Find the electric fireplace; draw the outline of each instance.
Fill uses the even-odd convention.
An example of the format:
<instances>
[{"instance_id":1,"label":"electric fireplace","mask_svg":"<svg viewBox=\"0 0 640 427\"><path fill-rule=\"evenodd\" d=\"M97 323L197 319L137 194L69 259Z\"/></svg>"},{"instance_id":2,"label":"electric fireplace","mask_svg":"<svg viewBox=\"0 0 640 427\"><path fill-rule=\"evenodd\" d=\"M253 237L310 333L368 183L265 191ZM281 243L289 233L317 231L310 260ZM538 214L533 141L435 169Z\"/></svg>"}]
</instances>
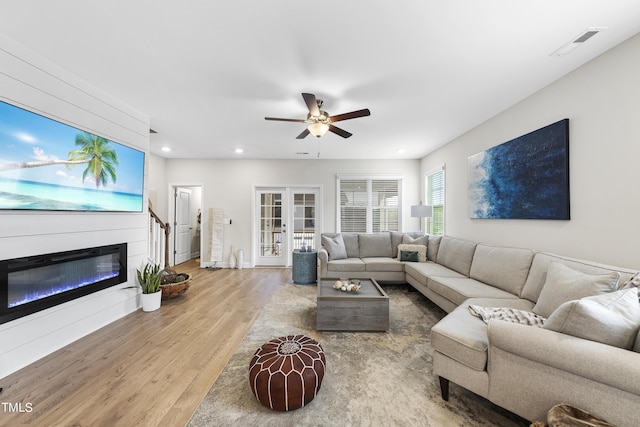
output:
<instances>
[{"instance_id":1,"label":"electric fireplace","mask_svg":"<svg viewBox=\"0 0 640 427\"><path fill-rule=\"evenodd\" d=\"M4 323L54 306L127 281L127 243L18 258L0 261L0 323Z\"/></svg>"}]
</instances>

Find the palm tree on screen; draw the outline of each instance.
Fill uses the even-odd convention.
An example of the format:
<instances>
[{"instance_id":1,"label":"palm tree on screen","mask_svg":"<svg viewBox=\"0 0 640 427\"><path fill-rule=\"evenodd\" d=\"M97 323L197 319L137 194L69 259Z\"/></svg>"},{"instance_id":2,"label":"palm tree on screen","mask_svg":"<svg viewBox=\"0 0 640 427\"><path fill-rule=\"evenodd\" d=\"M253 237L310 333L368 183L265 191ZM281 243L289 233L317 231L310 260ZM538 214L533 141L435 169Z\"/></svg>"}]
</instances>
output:
<instances>
[{"instance_id":1,"label":"palm tree on screen","mask_svg":"<svg viewBox=\"0 0 640 427\"><path fill-rule=\"evenodd\" d=\"M79 164L88 164L83 173L83 181L85 181L89 175L94 179L97 189L100 185L106 186L110 180L116 184L116 173L115 168L119 163L119 161L116 150L110 146L109 140L86 132L79 132L75 138L75 145L81 147L68 153L68 160L61 160L54 157L49 159L27 162L0 163L0 172L11 170L32 168L55 165L66 165L69 169Z\"/></svg>"},{"instance_id":2,"label":"palm tree on screen","mask_svg":"<svg viewBox=\"0 0 640 427\"><path fill-rule=\"evenodd\" d=\"M88 163L84 171L82 177L84 182L90 175L95 181L97 189L100 185L106 186L110 180L116 184L116 176L115 167L119 162L116 150L111 147L108 140L104 138L85 132L79 132L75 138L75 145L81 148L74 150L69 153L69 164L71 167L79 163Z\"/></svg>"}]
</instances>

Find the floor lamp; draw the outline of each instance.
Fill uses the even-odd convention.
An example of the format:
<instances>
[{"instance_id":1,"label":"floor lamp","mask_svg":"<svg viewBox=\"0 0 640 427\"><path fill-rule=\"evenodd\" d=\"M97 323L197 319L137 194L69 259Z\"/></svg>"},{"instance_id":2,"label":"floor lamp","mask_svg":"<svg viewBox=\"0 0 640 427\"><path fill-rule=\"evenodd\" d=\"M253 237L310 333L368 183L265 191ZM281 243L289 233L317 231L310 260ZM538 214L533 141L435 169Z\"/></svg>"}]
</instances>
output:
<instances>
[{"instance_id":1,"label":"floor lamp","mask_svg":"<svg viewBox=\"0 0 640 427\"><path fill-rule=\"evenodd\" d=\"M422 231L422 218L428 218L432 217L433 211L433 210L432 206L426 205L413 205L415 206L411 206L411 217L417 217L421 218L420 223L420 231Z\"/></svg>"}]
</instances>

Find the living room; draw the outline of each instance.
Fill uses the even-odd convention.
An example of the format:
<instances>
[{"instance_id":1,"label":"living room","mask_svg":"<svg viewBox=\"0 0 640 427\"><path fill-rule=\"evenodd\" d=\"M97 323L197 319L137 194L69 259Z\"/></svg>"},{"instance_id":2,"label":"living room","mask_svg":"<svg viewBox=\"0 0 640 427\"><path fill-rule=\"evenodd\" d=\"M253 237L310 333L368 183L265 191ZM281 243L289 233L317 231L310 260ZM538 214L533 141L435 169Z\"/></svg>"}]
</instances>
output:
<instances>
[{"instance_id":1,"label":"living room","mask_svg":"<svg viewBox=\"0 0 640 427\"><path fill-rule=\"evenodd\" d=\"M204 210L221 207L233 222L225 227L224 259L228 258L231 244L251 255L254 193L254 186L317 186L322 188L322 231L336 231L336 174L402 174L402 230L411 231L420 229L419 220L411 217L409 207L424 200L424 173L444 165L446 169L446 234L496 245L531 248L640 270L635 244L640 238L636 212L640 210L635 165L640 152L638 119L640 92L636 76L640 75L640 36L636 34L569 73L421 157L406 159L351 159L325 158L321 147L319 159L188 158L164 157L150 151L154 136L147 135L155 119L103 91L99 81L85 82L61 63L51 61L7 36L0 37L3 68L0 99L110 137L147 153L144 190L162 218L169 218L169 186L174 185L202 185ZM567 221L503 220L471 220L467 214L467 157L562 119L570 119L571 220ZM88 240L97 246L118 241L128 242L130 271L146 259L147 215L138 213L84 213L3 211L1 259L8 259L82 247ZM82 308L77 304L42 315L35 315L0 325L0 372L0 379L84 336L139 309L135 293L111 289L83 299ZM284 128L281 132L294 140L296 129ZM265 110L264 115L279 113ZM254 262L248 255L247 265Z\"/></svg>"}]
</instances>

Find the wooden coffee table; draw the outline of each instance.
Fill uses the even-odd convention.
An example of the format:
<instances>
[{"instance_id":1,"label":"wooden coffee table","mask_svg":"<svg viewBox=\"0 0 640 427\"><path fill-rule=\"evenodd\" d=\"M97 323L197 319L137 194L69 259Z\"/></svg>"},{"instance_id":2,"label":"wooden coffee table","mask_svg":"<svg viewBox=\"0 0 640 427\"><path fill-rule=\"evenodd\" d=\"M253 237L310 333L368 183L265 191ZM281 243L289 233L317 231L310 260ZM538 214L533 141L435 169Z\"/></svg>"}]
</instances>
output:
<instances>
[{"instance_id":1,"label":"wooden coffee table","mask_svg":"<svg viewBox=\"0 0 640 427\"><path fill-rule=\"evenodd\" d=\"M374 279L360 279L361 288L358 293L346 292L332 288L337 279L323 279L318 281L317 290L317 330L338 331L386 331L389 327L389 297Z\"/></svg>"}]
</instances>

